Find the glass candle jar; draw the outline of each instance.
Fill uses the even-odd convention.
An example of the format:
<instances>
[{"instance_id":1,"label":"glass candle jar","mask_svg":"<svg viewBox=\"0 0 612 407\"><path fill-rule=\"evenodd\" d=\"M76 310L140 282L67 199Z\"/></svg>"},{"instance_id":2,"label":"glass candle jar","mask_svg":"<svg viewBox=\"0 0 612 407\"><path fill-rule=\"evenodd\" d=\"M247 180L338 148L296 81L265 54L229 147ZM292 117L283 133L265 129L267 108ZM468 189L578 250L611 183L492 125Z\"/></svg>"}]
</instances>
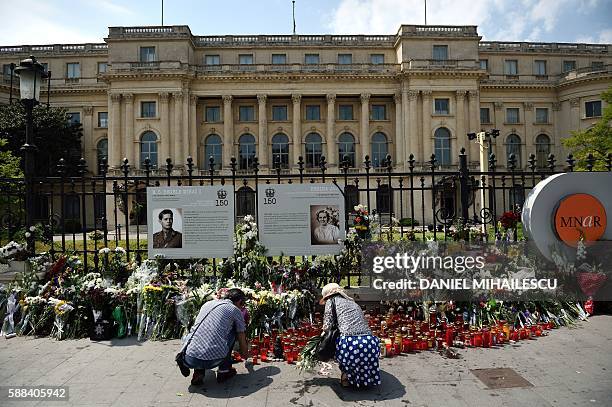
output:
<instances>
[{"instance_id":1,"label":"glass candle jar","mask_svg":"<svg viewBox=\"0 0 612 407\"><path fill-rule=\"evenodd\" d=\"M489 329L485 328L482 331L482 346L485 347L490 347L491 345L491 333Z\"/></svg>"}]
</instances>

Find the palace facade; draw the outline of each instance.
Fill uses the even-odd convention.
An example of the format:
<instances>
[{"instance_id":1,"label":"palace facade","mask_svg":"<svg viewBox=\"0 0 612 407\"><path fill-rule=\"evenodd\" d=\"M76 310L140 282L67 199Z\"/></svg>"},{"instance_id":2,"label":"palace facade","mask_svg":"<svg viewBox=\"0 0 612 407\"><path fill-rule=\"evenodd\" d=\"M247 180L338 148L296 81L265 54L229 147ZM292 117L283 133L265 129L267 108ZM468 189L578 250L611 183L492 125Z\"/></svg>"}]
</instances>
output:
<instances>
[{"instance_id":1,"label":"palace facade","mask_svg":"<svg viewBox=\"0 0 612 407\"><path fill-rule=\"evenodd\" d=\"M402 25L394 35L253 35L193 36L188 26L110 27L105 43L0 46L0 61L4 74L0 89L0 104L9 102L11 84L10 65L34 54L51 72L49 101L52 105L67 107L71 119L83 123L83 157L87 160L89 172L97 173L100 160L105 157L113 173L127 157L132 173L141 174L147 157L155 171L164 172L167 157L172 159L174 174L184 174L187 157L191 156L195 171L208 175L211 156L217 172L228 173L231 157L235 157L238 174L250 172L256 156L261 174L267 174L278 163L284 173L296 172L301 156L306 173L316 172L324 155L328 172L337 172L339 164L346 159L355 172L363 167L366 154L374 171L386 171L385 157L390 154L395 171L407 170L411 153L417 169L426 168L433 153L440 169L456 169L460 147L466 147L470 166L479 164L479 148L465 134L498 128L500 134L491 147L500 168L506 167L509 154L515 154L518 168L526 168L529 154L536 154L538 167L546 167L548 155L566 156L560 141L574 130L589 128L601 117L603 108L600 94L612 84L611 44L500 42L482 41L475 26L424 26ZM18 80L13 80L13 98L17 93ZM46 101L46 85L40 99Z\"/></svg>"},{"instance_id":2,"label":"palace facade","mask_svg":"<svg viewBox=\"0 0 612 407\"><path fill-rule=\"evenodd\" d=\"M294 169L301 155L307 168L317 166L323 155L331 172L346 155L353 167L363 166L364 156L369 155L373 167L381 166L385 156L390 153L394 165L403 168L411 153L419 165L427 161L434 152L441 167L456 165L459 148L466 146L470 162L478 161L477 145L467 140L466 133L495 128L501 130L493 148L502 167L510 151L516 154L519 167L526 167L528 153L537 153L540 166L548 154L564 154L560 141L574 130L588 128L600 117L603 108L600 95L612 82L610 45L556 43L482 42L475 26L401 26L395 35L311 35L195 36L187 26L139 27L110 27L105 43L93 44L0 46L0 60L4 74L0 98L5 104L9 99L10 64L34 54L51 72L50 104L67 108L73 119L83 123L83 155L90 164L105 156L113 169L126 157L135 171L141 168L147 156L159 168L170 156L178 172L186 164L186 157L191 156L197 169L206 171L211 155L219 169L227 169L232 156L236 157L239 170L248 171L255 155L263 172L278 162L286 170ZM45 86L40 99L47 99Z\"/></svg>"}]
</instances>

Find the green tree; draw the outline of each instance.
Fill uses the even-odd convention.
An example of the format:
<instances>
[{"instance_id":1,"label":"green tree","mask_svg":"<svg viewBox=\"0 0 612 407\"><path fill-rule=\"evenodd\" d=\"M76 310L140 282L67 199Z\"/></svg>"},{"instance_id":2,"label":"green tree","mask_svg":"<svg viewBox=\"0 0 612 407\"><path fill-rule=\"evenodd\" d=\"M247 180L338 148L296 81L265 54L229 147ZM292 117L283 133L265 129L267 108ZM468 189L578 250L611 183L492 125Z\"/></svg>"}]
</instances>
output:
<instances>
[{"instance_id":1,"label":"green tree","mask_svg":"<svg viewBox=\"0 0 612 407\"><path fill-rule=\"evenodd\" d=\"M601 119L591 128L584 130L571 132L571 137L562 140L562 144L573 154L574 158L578 160L576 167L577 170L586 170L587 164L586 160L589 154L593 154L595 159L594 170L605 171L605 159L608 153L612 153L612 130L610 126L612 122L612 87L602 94L602 101L605 101L607 105L603 110Z\"/></svg>"},{"instance_id":2,"label":"green tree","mask_svg":"<svg viewBox=\"0 0 612 407\"><path fill-rule=\"evenodd\" d=\"M61 158L65 158L68 174L74 174L81 155L81 147L82 127L80 123L71 123L65 109L40 105L34 108L33 119L34 143L38 149L35 155L35 172L37 176L52 175L56 173L56 166ZM3 149L11 152L13 156L23 158L21 148L25 141L25 109L21 103L14 103L10 105L0 106L0 137L7 140L7 144Z\"/></svg>"},{"instance_id":3,"label":"green tree","mask_svg":"<svg viewBox=\"0 0 612 407\"><path fill-rule=\"evenodd\" d=\"M5 150L8 143L7 140L0 138L0 178L18 178L23 177L23 173L20 166L20 161L19 157L14 156L11 151Z\"/></svg>"}]
</instances>

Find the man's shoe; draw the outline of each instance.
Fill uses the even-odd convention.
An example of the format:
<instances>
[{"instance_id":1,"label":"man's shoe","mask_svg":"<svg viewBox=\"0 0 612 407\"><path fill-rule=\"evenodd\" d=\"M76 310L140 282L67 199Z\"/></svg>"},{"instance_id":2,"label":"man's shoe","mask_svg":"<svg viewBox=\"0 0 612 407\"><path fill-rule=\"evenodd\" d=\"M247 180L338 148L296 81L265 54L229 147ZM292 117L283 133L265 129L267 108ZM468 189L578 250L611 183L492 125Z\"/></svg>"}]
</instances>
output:
<instances>
[{"instance_id":1,"label":"man's shoe","mask_svg":"<svg viewBox=\"0 0 612 407\"><path fill-rule=\"evenodd\" d=\"M205 374L205 370L197 369L195 369L191 381L191 385L195 386L202 385L203 383L204 378Z\"/></svg>"},{"instance_id":2,"label":"man's shoe","mask_svg":"<svg viewBox=\"0 0 612 407\"><path fill-rule=\"evenodd\" d=\"M217 372L217 381L218 383L222 383L228 380L233 377L237 374L237 370L233 368L230 368L230 370L225 372Z\"/></svg>"}]
</instances>

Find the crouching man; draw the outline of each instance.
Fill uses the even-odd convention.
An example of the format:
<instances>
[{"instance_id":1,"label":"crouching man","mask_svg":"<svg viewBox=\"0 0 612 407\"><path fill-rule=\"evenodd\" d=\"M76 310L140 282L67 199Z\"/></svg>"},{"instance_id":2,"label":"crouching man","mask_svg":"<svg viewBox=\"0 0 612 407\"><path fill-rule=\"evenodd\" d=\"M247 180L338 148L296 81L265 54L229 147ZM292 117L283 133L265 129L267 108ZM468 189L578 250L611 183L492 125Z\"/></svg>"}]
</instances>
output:
<instances>
[{"instance_id":1,"label":"crouching man","mask_svg":"<svg viewBox=\"0 0 612 407\"><path fill-rule=\"evenodd\" d=\"M233 288L228 291L223 299L208 301L202 307L190 332L185 338L183 347L187 346L185 354L185 364L179 367L184 376L189 376L189 368L194 369L191 385L202 385L206 369L212 369L218 366L217 377L217 382L221 383L236 375L236 370L232 366L232 351L235 341L238 341L241 355L245 360L249 357L245 331L245 323L242 311L245 305L246 296L239 288Z\"/></svg>"}]
</instances>

